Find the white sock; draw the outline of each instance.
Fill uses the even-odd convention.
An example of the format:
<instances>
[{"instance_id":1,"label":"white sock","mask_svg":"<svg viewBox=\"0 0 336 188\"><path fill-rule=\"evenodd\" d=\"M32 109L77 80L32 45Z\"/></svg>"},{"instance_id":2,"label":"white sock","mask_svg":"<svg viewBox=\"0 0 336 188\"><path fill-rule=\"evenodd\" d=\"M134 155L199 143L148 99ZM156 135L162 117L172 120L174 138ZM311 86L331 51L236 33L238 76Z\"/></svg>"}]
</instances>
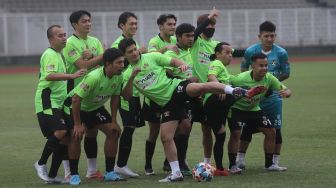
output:
<instances>
[{"instance_id":1,"label":"white sock","mask_svg":"<svg viewBox=\"0 0 336 188\"><path fill-rule=\"evenodd\" d=\"M211 158L204 158L204 163L210 164L211 160Z\"/></svg>"},{"instance_id":2,"label":"white sock","mask_svg":"<svg viewBox=\"0 0 336 188\"><path fill-rule=\"evenodd\" d=\"M227 94L232 94L234 89L235 88L230 87L232 86L226 85L225 84L224 92Z\"/></svg>"},{"instance_id":3,"label":"white sock","mask_svg":"<svg viewBox=\"0 0 336 188\"><path fill-rule=\"evenodd\" d=\"M245 161L245 153L238 152L237 154L237 158L236 161Z\"/></svg>"},{"instance_id":4,"label":"white sock","mask_svg":"<svg viewBox=\"0 0 336 188\"><path fill-rule=\"evenodd\" d=\"M91 174L96 172L97 171L96 162L96 158L88 158L87 161L88 166L87 173Z\"/></svg>"},{"instance_id":5,"label":"white sock","mask_svg":"<svg viewBox=\"0 0 336 188\"><path fill-rule=\"evenodd\" d=\"M69 160L63 160L62 163L63 163L64 171L64 175L65 177L71 174L70 171L70 169Z\"/></svg>"},{"instance_id":6,"label":"white sock","mask_svg":"<svg viewBox=\"0 0 336 188\"><path fill-rule=\"evenodd\" d=\"M280 156L281 155L273 154L273 161L272 159L273 163L273 164L278 165L279 164L279 160Z\"/></svg>"},{"instance_id":7,"label":"white sock","mask_svg":"<svg viewBox=\"0 0 336 188\"><path fill-rule=\"evenodd\" d=\"M173 161L168 163L170 164L172 170L172 174L177 174L175 173L180 172L180 170L178 161Z\"/></svg>"}]
</instances>

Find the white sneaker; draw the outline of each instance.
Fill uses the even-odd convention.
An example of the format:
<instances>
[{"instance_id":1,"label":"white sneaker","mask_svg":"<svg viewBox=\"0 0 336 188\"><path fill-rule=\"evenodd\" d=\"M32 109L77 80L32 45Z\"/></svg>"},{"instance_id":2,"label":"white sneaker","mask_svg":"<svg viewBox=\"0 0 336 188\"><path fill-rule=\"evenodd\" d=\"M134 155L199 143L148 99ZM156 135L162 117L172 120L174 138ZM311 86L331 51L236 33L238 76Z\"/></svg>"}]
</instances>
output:
<instances>
[{"instance_id":1,"label":"white sneaker","mask_svg":"<svg viewBox=\"0 0 336 188\"><path fill-rule=\"evenodd\" d=\"M44 181L48 181L49 179L48 175L47 166L45 165L39 165L38 162L35 162L34 165L35 168L38 176L40 176L38 177Z\"/></svg>"},{"instance_id":2,"label":"white sneaker","mask_svg":"<svg viewBox=\"0 0 336 188\"><path fill-rule=\"evenodd\" d=\"M159 180L159 182L164 183L174 182L179 181L183 181L183 176L181 172L179 170L177 173L168 175L166 178Z\"/></svg>"},{"instance_id":3,"label":"white sneaker","mask_svg":"<svg viewBox=\"0 0 336 188\"><path fill-rule=\"evenodd\" d=\"M229 169L229 173L232 174L241 174L242 173L242 169L237 166L238 165L234 165Z\"/></svg>"},{"instance_id":4,"label":"white sneaker","mask_svg":"<svg viewBox=\"0 0 336 188\"><path fill-rule=\"evenodd\" d=\"M69 175L64 176L64 181L63 179L62 184L69 184L70 182L71 174L67 174Z\"/></svg>"},{"instance_id":5,"label":"white sneaker","mask_svg":"<svg viewBox=\"0 0 336 188\"><path fill-rule=\"evenodd\" d=\"M119 167L116 165L115 164L114 171L125 177L131 177L129 178L139 177L139 174L138 174L134 172L129 168L127 166L121 167Z\"/></svg>"},{"instance_id":6,"label":"white sneaker","mask_svg":"<svg viewBox=\"0 0 336 188\"><path fill-rule=\"evenodd\" d=\"M273 164L267 168L264 169L267 171L286 171L287 169L287 167L281 167L277 165Z\"/></svg>"},{"instance_id":7,"label":"white sneaker","mask_svg":"<svg viewBox=\"0 0 336 188\"><path fill-rule=\"evenodd\" d=\"M237 160L236 162L236 166L242 170L245 170L246 164L245 166L245 161L241 160Z\"/></svg>"}]
</instances>

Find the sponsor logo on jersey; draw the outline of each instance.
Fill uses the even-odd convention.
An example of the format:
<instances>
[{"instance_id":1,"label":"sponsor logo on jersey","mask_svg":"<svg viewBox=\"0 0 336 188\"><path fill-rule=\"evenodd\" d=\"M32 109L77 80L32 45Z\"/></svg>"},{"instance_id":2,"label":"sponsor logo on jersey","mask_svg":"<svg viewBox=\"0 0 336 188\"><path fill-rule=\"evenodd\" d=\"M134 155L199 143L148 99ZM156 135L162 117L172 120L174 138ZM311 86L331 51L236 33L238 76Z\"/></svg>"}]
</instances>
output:
<instances>
[{"instance_id":1,"label":"sponsor logo on jersey","mask_svg":"<svg viewBox=\"0 0 336 188\"><path fill-rule=\"evenodd\" d=\"M55 65L47 65L46 70L47 71L55 71Z\"/></svg>"},{"instance_id":2,"label":"sponsor logo on jersey","mask_svg":"<svg viewBox=\"0 0 336 188\"><path fill-rule=\"evenodd\" d=\"M89 89L89 85L85 83L81 83L80 86L80 88L84 90L85 91L87 91Z\"/></svg>"},{"instance_id":3,"label":"sponsor logo on jersey","mask_svg":"<svg viewBox=\"0 0 336 188\"><path fill-rule=\"evenodd\" d=\"M68 52L68 56L71 57L77 54L76 50L74 49Z\"/></svg>"}]
</instances>

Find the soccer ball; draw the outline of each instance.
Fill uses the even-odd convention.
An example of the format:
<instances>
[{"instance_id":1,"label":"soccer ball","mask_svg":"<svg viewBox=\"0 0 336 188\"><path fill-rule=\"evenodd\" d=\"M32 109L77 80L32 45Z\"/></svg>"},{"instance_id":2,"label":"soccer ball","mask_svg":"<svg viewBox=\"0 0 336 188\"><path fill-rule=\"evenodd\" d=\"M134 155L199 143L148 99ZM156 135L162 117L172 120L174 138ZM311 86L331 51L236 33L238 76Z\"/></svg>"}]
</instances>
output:
<instances>
[{"instance_id":1,"label":"soccer ball","mask_svg":"<svg viewBox=\"0 0 336 188\"><path fill-rule=\"evenodd\" d=\"M201 162L196 165L195 166L192 171L192 175L195 181L199 182L210 181L211 181L213 177L213 173L214 169L211 165L203 162Z\"/></svg>"}]
</instances>

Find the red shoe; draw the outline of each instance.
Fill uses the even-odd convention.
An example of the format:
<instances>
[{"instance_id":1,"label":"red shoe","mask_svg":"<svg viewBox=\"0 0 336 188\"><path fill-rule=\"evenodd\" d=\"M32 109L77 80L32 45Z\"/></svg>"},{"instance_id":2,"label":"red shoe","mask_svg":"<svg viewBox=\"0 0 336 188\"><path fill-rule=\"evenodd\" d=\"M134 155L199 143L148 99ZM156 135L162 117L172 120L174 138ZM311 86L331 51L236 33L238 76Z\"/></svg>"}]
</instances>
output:
<instances>
[{"instance_id":1,"label":"red shoe","mask_svg":"<svg viewBox=\"0 0 336 188\"><path fill-rule=\"evenodd\" d=\"M251 98L266 91L267 89L266 87L262 86L258 86L254 87L248 90L246 94L246 97Z\"/></svg>"},{"instance_id":2,"label":"red shoe","mask_svg":"<svg viewBox=\"0 0 336 188\"><path fill-rule=\"evenodd\" d=\"M223 170L217 169L214 171L214 176L229 176L229 171L228 170L224 168Z\"/></svg>"},{"instance_id":3,"label":"red shoe","mask_svg":"<svg viewBox=\"0 0 336 188\"><path fill-rule=\"evenodd\" d=\"M103 180L104 176L98 169L97 171L91 174L88 174L87 172L86 177L88 179L94 179Z\"/></svg>"}]
</instances>

